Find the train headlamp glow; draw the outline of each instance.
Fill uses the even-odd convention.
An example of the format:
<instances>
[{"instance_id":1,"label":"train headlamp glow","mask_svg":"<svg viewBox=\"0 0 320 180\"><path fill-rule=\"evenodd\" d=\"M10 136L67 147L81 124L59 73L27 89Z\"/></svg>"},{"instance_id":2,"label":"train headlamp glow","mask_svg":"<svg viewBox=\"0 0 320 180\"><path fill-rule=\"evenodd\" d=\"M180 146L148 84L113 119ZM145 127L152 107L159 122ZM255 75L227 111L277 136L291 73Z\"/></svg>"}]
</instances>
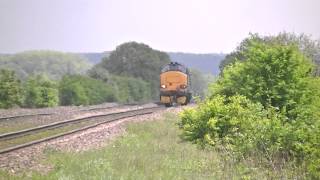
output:
<instances>
[{"instance_id":1,"label":"train headlamp glow","mask_svg":"<svg viewBox=\"0 0 320 180\"><path fill-rule=\"evenodd\" d=\"M166 88L166 85L163 84L162 86L161 84L161 88Z\"/></svg>"},{"instance_id":2,"label":"train headlamp glow","mask_svg":"<svg viewBox=\"0 0 320 180\"><path fill-rule=\"evenodd\" d=\"M187 88L187 85L186 85L182 84L184 85L179 86L183 89Z\"/></svg>"}]
</instances>

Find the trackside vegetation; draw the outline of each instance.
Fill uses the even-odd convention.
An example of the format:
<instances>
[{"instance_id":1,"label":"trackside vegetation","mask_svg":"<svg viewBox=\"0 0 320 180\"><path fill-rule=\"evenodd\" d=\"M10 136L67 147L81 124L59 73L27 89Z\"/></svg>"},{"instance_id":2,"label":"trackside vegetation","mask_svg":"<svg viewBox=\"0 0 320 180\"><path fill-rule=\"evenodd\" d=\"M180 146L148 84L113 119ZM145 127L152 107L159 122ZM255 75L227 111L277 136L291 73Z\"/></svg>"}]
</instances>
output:
<instances>
[{"instance_id":1,"label":"trackside vegetation","mask_svg":"<svg viewBox=\"0 0 320 180\"><path fill-rule=\"evenodd\" d=\"M107 84L106 84L99 80L93 79L89 77L78 75L69 75L63 77L60 83L59 90L59 96L61 105L88 105L97 104L105 102L112 102L116 101L116 95L113 87Z\"/></svg>"},{"instance_id":2,"label":"trackside vegetation","mask_svg":"<svg viewBox=\"0 0 320 180\"><path fill-rule=\"evenodd\" d=\"M61 105L88 105L97 104L105 102L118 102L122 103L141 102L151 102L159 99L159 75L162 67L171 61L167 53L156 50L143 43L129 42L120 45L107 56L103 57L102 61L94 66L85 58L76 54L51 51L28 51L21 53L4 55L0 55L0 65L3 70L0 74L0 78L3 79L0 85L0 108L24 107L33 108L51 107ZM198 71L192 69L191 84L195 84L191 88L195 96L204 97L208 84L213 78Z\"/></svg>"},{"instance_id":3,"label":"trackside vegetation","mask_svg":"<svg viewBox=\"0 0 320 180\"><path fill-rule=\"evenodd\" d=\"M21 87L20 80L16 77L14 72L9 70L1 69L0 72L0 108L9 108L15 106L20 105L22 101L22 89Z\"/></svg>"},{"instance_id":4,"label":"trackside vegetation","mask_svg":"<svg viewBox=\"0 0 320 180\"><path fill-rule=\"evenodd\" d=\"M36 75L38 76L30 76L25 84L24 93L24 106L34 108L34 107L38 108L45 107L53 107L58 105L59 104L58 93L59 93L57 88L58 84L54 81L50 80L44 76Z\"/></svg>"},{"instance_id":5,"label":"trackside vegetation","mask_svg":"<svg viewBox=\"0 0 320 180\"><path fill-rule=\"evenodd\" d=\"M257 157L260 164L275 171L280 170L288 164L293 164L297 169L302 170L303 178L320 178L320 112L320 79L314 75L315 66L310 59L306 57L296 44L283 44L276 41L270 42L258 40L254 38L247 38L245 48L239 49L242 60L232 59L233 63L226 66L217 82L210 86L210 95L198 107L184 111L181 115L180 127L183 131L183 138L204 146L212 146L218 149L227 151L238 156L238 159Z\"/></svg>"},{"instance_id":6,"label":"trackside vegetation","mask_svg":"<svg viewBox=\"0 0 320 180\"><path fill-rule=\"evenodd\" d=\"M0 70L0 108L22 107L35 108L52 107L60 105L89 105L98 104L106 102L119 102L123 103L138 102L145 102L150 101L151 97L150 85L143 80L130 77L110 76L110 80L107 83L101 80L82 75L64 75L61 80L57 81L48 79L46 76L42 75L30 76L26 81L22 82L16 77L14 71L8 70Z\"/></svg>"},{"instance_id":7,"label":"trackside vegetation","mask_svg":"<svg viewBox=\"0 0 320 180\"><path fill-rule=\"evenodd\" d=\"M127 77L112 75L114 76L110 76L110 80L109 82L115 90L117 99L118 102L122 102L126 103L133 102L146 102L151 100L151 88L149 83L141 79L131 77Z\"/></svg>"},{"instance_id":8,"label":"trackside vegetation","mask_svg":"<svg viewBox=\"0 0 320 180\"><path fill-rule=\"evenodd\" d=\"M26 174L12 175L0 171L0 177L7 179L80 179L137 179L141 180L158 179L185 179L196 180L229 179L301 179L304 175L291 166L284 167L279 171L273 171L265 167L261 166L251 159L242 159L238 160L235 155L228 153L228 151L215 151L209 148L204 150L191 143L181 140L179 136L181 132L176 124L179 119L175 114L167 113L159 120L150 122L136 123L130 123L126 128L126 134L109 143L106 147L96 150L91 150L79 153L71 152L67 153L48 148L46 151L48 158L43 164L50 164L53 169L46 174L35 173L26 172Z\"/></svg>"}]
</instances>

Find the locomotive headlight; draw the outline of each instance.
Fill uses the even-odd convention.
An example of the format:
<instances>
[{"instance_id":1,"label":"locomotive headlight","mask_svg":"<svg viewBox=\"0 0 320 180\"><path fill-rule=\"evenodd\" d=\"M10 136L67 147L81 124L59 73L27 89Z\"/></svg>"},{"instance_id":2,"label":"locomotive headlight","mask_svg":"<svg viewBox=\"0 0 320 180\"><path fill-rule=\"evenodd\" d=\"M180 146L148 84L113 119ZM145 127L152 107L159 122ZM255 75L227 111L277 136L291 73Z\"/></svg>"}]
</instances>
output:
<instances>
[{"instance_id":1,"label":"locomotive headlight","mask_svg":"<svg viewBox=\"0 0 320 180\"><path fill-rule=\"evenodd\" d=\"M164 85L161 85L161 88L164 88L162 89L166 88L166 85L162 84Z\"/></svg>"},{"instance_id":2,"label":"locomotive headlight","mask_svg":"<svg viewBox=\"0 0 320 180\"><path fill-rule=\"evenodd\" d=\"M184 85L179 86L183 89L187 88L187 85L186 85L182 84Z\"/></svg>"}]
</instances>

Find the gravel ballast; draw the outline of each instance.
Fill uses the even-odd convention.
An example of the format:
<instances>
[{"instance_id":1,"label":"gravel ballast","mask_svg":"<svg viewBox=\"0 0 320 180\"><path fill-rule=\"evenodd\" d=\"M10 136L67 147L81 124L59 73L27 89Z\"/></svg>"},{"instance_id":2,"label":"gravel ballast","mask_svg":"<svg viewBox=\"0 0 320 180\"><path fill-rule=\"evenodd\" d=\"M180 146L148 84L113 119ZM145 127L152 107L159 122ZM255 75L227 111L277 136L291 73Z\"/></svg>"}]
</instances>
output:
<instances>
[{"instance_id":1,"label":"gravel ballast","mask_svg":"<svg viewBox=\"0 0 320 180\"><path fill-rule=\"evenodd\" d=\"M163 113L167 112L171 112L176 113L183 109L180 107L175 107L169 108L151 114L124 119L106 124L103 124L97 127L69 135L42 143L25 148L17 150L16 151L3 154L0 154L0 169L13 173L36 171L43 173L46 173L52 169L50 165L42 163L45 158L45 153L49 151L58 151L77 152L100 148L104 146L113 139L125 133L125 129L123 125L127 122L132 122L147 121L152 120L161 119ZM123 111L125 109L148 107L154 106L154 104L147 104L149 105L137 106L133 106L125 108L121 107L117 108L112 108L112 111L115 112Z\"/></svg>"}]
</instances>

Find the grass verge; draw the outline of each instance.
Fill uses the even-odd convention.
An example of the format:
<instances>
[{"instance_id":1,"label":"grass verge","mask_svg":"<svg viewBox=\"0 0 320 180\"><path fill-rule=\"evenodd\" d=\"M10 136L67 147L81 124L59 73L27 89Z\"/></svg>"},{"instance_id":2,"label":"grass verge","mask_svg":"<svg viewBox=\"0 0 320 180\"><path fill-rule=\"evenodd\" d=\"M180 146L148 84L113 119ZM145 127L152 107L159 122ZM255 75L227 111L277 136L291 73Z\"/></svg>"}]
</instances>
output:
<instances>
[{"instance_id":1,"label":"grass verge","mask_svg":"<svg viewBox=\"0 0 320 180\"><path fill-rule=\"evenodd\" d=\"M137 179L141 180L146 179L265 179L282 178L278 174L271 171L270 169L258 166L253 162L247 160L237 161L229 155L223 152L218 152L211 149L201 149L189 142L183 142L179 137L180 132L176 124L178 119L176 115L172 114L165 114L163 120L139 123L132 123L127 126L127 133L104 148L97 150L93 150L80 153L68 153L52 151L48 153L48 163L54 164L54 170L44 176L36 172L23 174L18 176L14 176L4 172L0 172L0 177L7 179L109 179Z\"/></svg>"}]
</instances>

